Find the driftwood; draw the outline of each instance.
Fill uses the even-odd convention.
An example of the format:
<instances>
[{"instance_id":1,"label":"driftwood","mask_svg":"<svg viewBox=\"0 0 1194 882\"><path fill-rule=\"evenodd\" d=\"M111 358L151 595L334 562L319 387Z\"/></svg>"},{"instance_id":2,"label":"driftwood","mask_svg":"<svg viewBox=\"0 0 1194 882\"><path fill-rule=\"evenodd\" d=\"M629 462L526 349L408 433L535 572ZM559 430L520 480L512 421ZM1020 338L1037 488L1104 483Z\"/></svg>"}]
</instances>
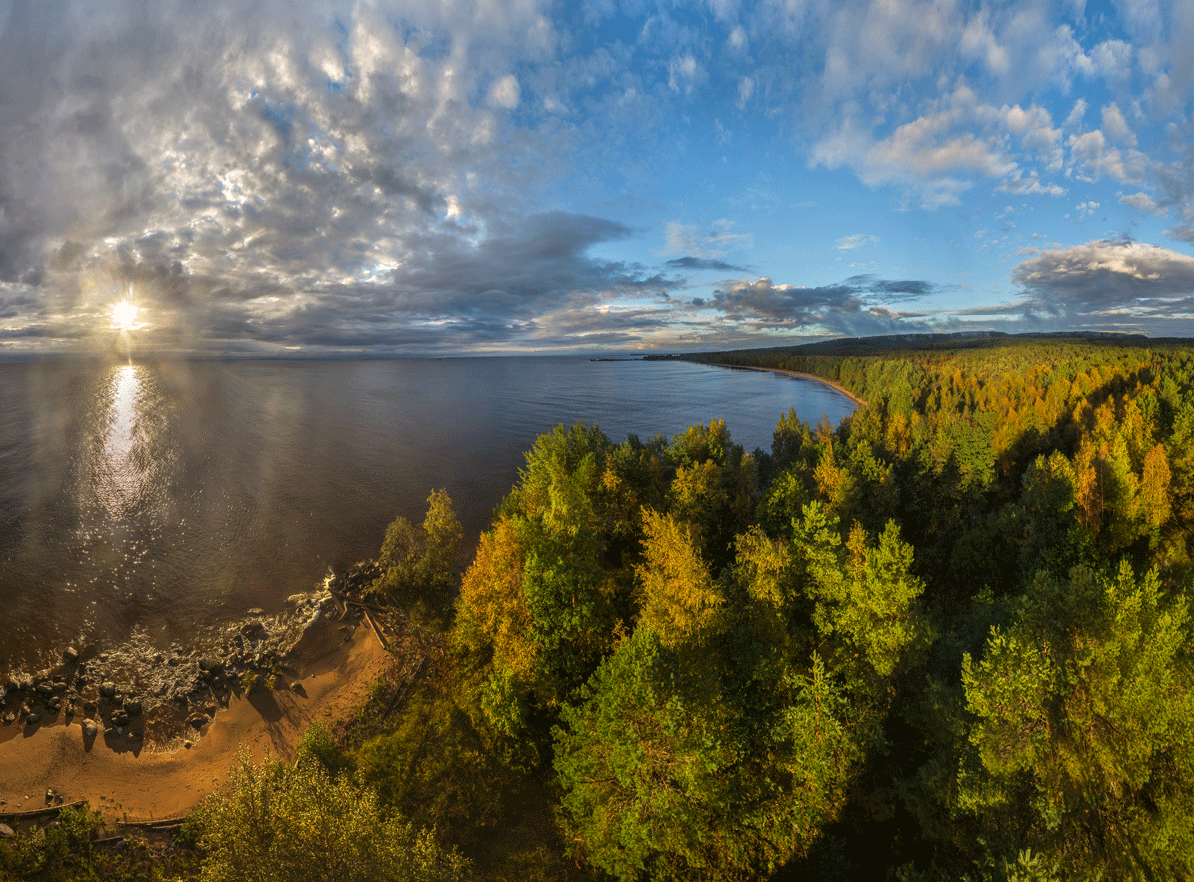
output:
<instances>
[{"instance_id":1,"label":"driftwood","mask_svg":"<svg viewBox=\"0 0 1194 882\"><path fill-rule=\"evenodd\" d=\"M379 628L373 621L369 614L368 610L364 608L363 613L366 621L377 638L380 645L383 650L387 650L387 644Z\"/></svg>"},{"instance_id":2,"label":"driftwood","mask_svg":"<svg viewBox=\"0 0 1194 882\"><path fill-rule=\"evenodd\" d=\"M376 605L365 602L351 597L335 590L329 587L328 590L333 597L345 604L349 604L379 614L384 614L386 610Z\"/></svg>"},{"instance_id":3,"label":"driftwood","mask_svg":"<svg viewBox=\"0 0 1194 882\"><path fill-rule=\"evenodd\" d=\"M121 821L117 822L118 826L127 827L132 827L160 831L172 830L181 826L186 819L186 816L179 817L145 821Z\"/></svg>"},{"instance_id":4,"label":"driftwood","mask_svg":"<svg viewBox=\"0 0 1194 882\"><path fill-rule=\"evenodd\" d=\"M48 806L44 808L22 811L0 811L0 822L11 820L20 820L34 818L45 815L56 814L65 808L72 807L80 807L85 804L86 800L78 800L76 801L56 806Z\"/></svg>"}]
</instances>

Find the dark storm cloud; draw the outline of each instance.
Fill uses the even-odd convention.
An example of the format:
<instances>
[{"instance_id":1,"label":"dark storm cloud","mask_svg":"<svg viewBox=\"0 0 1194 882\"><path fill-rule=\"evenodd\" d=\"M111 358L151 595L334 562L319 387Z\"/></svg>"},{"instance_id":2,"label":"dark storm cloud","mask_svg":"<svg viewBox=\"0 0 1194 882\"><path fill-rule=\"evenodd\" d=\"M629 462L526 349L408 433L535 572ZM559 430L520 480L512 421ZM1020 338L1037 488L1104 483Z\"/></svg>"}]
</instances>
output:
<instances>
[{"instance_id":1,"label":"dark storm cloud","mask_svg":"<svg viewBox=\"0 0 1194 882\"><path fill-rule=\"evenodd\" d=\"M1063 320L1064 325L1082 326L1103 319L1111 319L1123 324L1132 324L1151 333L1189 333L1194 324L1190 319L1194 305L1194 257L1154 245L1127 240L1100 240L1068 248L1041 252L1017 265L1011 279L1024 290L1024 301L1008 309L1010 313Z\"/></svg>"},{"instance_id":2,"label":"dark storm cloud","mask_svg":"<svg viewBox=\"0 0 1194 882\"><path fill-rule=\"evenodd\" d=\"M921 314L892 311L881 305L880 301L908 298L935 290L931 283L912 281L888 281L869 276L855 276L835 285L808 287L774 284L768 277L752 281L742 280L715 291L713 297L693 304L719 310L729 321L742 322L755 329L781 329L822 328L829 333L859 336L928 330Z\"/></svg>"}]
</instances>

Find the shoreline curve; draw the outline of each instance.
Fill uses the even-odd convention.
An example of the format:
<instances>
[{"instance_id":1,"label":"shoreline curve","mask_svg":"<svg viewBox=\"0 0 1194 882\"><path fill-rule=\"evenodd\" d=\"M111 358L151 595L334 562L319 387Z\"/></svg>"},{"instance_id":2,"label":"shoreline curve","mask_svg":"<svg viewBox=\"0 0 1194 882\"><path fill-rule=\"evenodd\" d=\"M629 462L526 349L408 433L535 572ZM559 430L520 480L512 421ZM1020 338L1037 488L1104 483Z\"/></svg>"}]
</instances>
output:
<instances>
[{"instance_id":1,"label":"shoreline curve","mask_svg":"<svg viewBox=\"0 0 1194 882\"><path fill-rule=\"evenodd\" d=\"M777 368L707 362L697 362L715 367L722 367L732 369L771 372L813 381L826 386L838 392L859 406L865 406L869 403L855 395L837 382L811 374Z\"/></svg>"},{"instance_id":2,"label":"shoreline curve","mask_svg":"<svg viewBox=\"0 0 1194 882\"><path fill-rule=\"evenodd\" d=\"M0 740L0 820L46 806L47 787L68 803L85 800L109 822L147 823L183 817L207 795L225 786L240 751L248 749L255 763L266 756L291 760L301 735L315 722L332 724L349 718L365 699L369 686L394 662L370 628L358 625L347 639L328 623L319 634L303 637L302 665L292 682L269 693L236 696L203 727L193 747L154 753L116 737L106 742L104 734L85 740L80 718Z\"/></svg>"}]
</instances>

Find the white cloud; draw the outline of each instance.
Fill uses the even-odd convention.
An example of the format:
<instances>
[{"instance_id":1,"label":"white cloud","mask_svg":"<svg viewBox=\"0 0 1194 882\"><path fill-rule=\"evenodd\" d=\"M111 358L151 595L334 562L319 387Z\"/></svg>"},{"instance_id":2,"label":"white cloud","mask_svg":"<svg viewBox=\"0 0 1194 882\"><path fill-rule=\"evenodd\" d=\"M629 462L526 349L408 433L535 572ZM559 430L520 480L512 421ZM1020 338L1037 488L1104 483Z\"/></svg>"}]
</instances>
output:
<instances>
[{"instance_id":1,"label":"white cloud","mask_svg":"<svg viewBox=\"0 0 1194 882\"><path fill-rule=\"evenodd\" d=\"M511 110L517 107L521 98L521 88L518 80L513 74L509 74L496 81L490 89L489 98L490 104L496 107Z\"/></svg>"},{"instance_id":2,"label":"white cloud","mask_svg":"<svg viewBox=\"0 0 1194 882\"><path fill-rule=\"evenodd\" d=\"M681 92L687 95L691 94L696 87L704 81L706 75L704 70L698 63L692 54L687 53L670 59L668 66L668 86L672 91Z\"/></svg>"},{"instance_id":3,"label":"white cloud","mask_svg":"<svg viewBox=\"0 0 1194 882\"><path fill-rule=\"evenodd\" d=\"M1090 54L1091 65L1094 71L1109 80L1122 80L1128 78L1131 72L1132 46L1121 40L1108 40L1097 45Z\"/></svg>"},{"instance_id":4,"label":"white cloud","mask_svg":"<svg viewBox=\"0 0 1194 882\"><path fill-rule=\"evenodd\" d=\"M1125 195L1120 198L1120 203L1128 205L1141 213L1150 214L1161 214L1165 213L1165 208L1160 205L1149 196L1141 191L1135 194Z\"/></svg>"},{"instance_id":5,"label":"white cloud","mask_svg":"<svg viewBox=\"0 0 1194 882\"><path fill-rule=\"evenodd\" d=\"M1077 128L1081 126L1088 107L1087 103L1084 99L1080 98L1075 101L1071 110L1064 123L1065 128Z\"/></svg>"},{"instance_id":6,"label":"white cloud","mask_svg":"<svg viewBox=\"0 0 1194 882\"><path fill-rule=\"evenodd\" d=\"M727 42L730 48L737 52L742 52L746 50L748 43L748 39L745 29L739 24L732 29L727 39Z\"/></svg>"},{"instance_id":7,"label":"white cloud","mask_svg":"<svg viewBox=\"0 0 1194 882\"><path fill-rule=\"evenodd\" d=\"M748 76L744 76L739 80L738 87L738 103L741 108L750 100L754 93L755 85L754 79Z\"/></svg>"},{"instance_id":8,"label":"white cloud","mask_svg":"<svg viewBox=\"0 0 1194 882\"><path fill-rule=\"evenodd\" d=\"M727 219L719 219L703 230L693 225L671 222L665 227L666 246L668 253L677 253L708 259L724 257L731 252L753 247L753 237L748 233L737 232L737 224Z\"/></svg>"},{"instance_id":9,"label":"white cloud","mask_svg":"<svg viewBox=\"0 0 1194 882\"><path fill-rule=\"evenodd\" d=\"M880 239L876 236L871 234L855 234L840 238L835 242L835 248L839 250L850 250L857 249L864 246L878 243Z\"/></svg>"},{"instance_id":10,"label":"white cloud","mask_svg":"<svg viewBox=\"0 0 1194 882\"><path fill-rule=\"evenodd\" d=\"M1102 131L1097 129L1080 135L1071 136L1067 142L1070 152L1070 159L1067 165L1067 173L1072 172L1080 179L1093 182L1106 175L1122 183L1138 183L1143 180L1149 165L1148 157L1139 151L1129 149L1122 151L1109 145Z\"/></svg>"},{"instance_id":11,"label":"white cloud","mask_svg":"<svg viewBox=\"0 0 1194 882\"><path fill-rule=\"evenodd\" d=\"M1113 102L1102 109L1102 130L1111 140L1134 148L1137 143L1136 137L1128 126L1126 121L1116 103Z\"/></svg>"}]
</instances>

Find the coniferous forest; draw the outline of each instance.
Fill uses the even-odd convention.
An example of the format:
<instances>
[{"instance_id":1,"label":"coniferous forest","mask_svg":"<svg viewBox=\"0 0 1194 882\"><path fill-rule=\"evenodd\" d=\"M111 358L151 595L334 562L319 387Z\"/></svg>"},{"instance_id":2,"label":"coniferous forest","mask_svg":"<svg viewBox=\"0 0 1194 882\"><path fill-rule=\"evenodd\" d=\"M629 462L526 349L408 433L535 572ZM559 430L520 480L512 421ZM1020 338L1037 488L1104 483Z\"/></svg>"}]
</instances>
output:
<instances>
[{"instance_id":1,"label":"coniferous forest","mask_svg":"<svg viewBox=\"0 0 1194 882\"><path fill-rule=\"evenodd\" d=\"M469 874L481 879L621 879L1176 880L1194 877L1194 642L1190 612L1194 546L1194 347L1179 341L1018 337L981 340L858 341L700 356L705 362L796 371L830 380L867 402L839 426L780 418L770 451L744 451L719 420L669 438L610 440L595 426L558 427L538 440L461 579L451 576L460 529L445 495L433 492L425 522L390 526L371 596L406 609L425 664L412 690L336 743L315 737L299 757L318 778L353 788L422 850L426 879ZM228 834L210 805L193 834L210 852ZM231 864L207 878L243 878Z\"/></svg>"}]
</instances>

